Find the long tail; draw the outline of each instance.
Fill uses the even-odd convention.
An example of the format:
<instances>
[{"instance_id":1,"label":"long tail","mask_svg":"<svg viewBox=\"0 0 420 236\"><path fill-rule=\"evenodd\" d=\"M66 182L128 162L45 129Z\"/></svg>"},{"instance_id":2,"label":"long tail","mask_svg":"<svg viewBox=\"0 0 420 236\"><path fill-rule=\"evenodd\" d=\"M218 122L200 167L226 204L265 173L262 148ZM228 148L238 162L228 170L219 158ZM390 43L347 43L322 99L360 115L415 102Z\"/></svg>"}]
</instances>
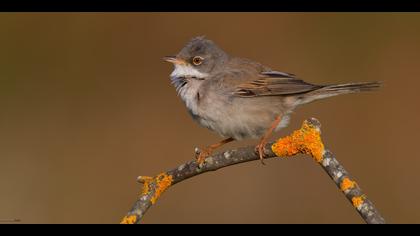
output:
<instances>
[{"instance_id":1,"label":"long tail","mask_svg":"<svg viewBox=\"0 0 420 236\"><path fill-rule=\"evenodd\" d=\"M374 81L376 82L361 82L341 84L329 85L323 86L320 88L312 91L303 95L300 99L301 99L300 103L303 104L311 102L315 100L321 99L333 96L344 94L354 93L366 91L371 91L380 88L382 83Z\"/></svg>"}]
</instances>

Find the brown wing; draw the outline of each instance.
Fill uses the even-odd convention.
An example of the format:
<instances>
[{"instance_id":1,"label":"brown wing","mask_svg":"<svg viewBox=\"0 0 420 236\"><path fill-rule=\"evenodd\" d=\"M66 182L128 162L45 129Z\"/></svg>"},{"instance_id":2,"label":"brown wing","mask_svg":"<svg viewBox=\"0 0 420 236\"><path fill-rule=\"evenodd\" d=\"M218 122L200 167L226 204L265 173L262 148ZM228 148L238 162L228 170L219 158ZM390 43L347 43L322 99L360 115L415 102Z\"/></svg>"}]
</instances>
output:
<instances>
[{"instance_id":1,"label":"brown wing","mask_svg":"<svg viewBox=\"0 0 420 236\"><path fill-rule=\"evenodd\" d=\"M296 79L294 75L281 72L271 71L261 73L261 77L246 83L239 84L234 92L235 96L247 97L268 96L272 96L291 95L304 93L312 91L324 87L317 85L311 84L299 79Z\"/></svg>"}]
</instances>

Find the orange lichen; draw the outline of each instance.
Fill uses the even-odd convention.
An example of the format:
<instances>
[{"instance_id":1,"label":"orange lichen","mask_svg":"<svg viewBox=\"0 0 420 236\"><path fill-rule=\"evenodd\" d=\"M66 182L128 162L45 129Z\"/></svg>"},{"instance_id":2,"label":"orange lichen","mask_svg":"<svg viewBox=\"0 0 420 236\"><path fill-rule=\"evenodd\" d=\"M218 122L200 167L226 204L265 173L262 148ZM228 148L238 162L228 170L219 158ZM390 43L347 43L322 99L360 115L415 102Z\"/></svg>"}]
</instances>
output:
<instances>
[{"instance_id":1,"label":"orange lichen","mask_svg":"<svg viewBox=\"0 0 420 236\"><path fill-rule=\"evenodd\" d=\"M142 189L141 195L145 195L149 193L150 190L149 185L149 183L151 182L148 181L144 182Z\"/></svg>"},{"instance_id":2,"label":"orange lichen","mask_svg":"<svg viewBox=\"0 0 420 236\"><path fill-rule=\"evenodd\" d=\"M318 129L311 124L305 120L300 130L295 131L290 135L280 139L275 142L272 146L272 150L277 156L282 157L289 157L295 155L299 153L308 154L312 156L315 161L321 162L323 158L324 148L321 138L319 129Z\"/></svg>"},{"instance_id":3,"label":"orange lichen","mask_svg":"<svg viewBox=\"0 0 420 236\"><path fill-rule=\"evenodd\" d=\"M139 176L137 179L137 180L139 183L143 183L148 181L152 181L153 179L153 177L147 176Z\"/></svg>"},{"instance_id":4,"label":"orange lichen","mask_svg":"<svg viewBox=\"0 0 420 236\"><path fill-rule=\"evenodd\" d=\"M141 195L145 195L149 193L150 189L149 185L153 180L153 178L148 176L140 176L138 179L138 181L143 183L143 187L142 190Z\"/></svg>"},{"instance_id":5,"label":"orange lichen","mask_svg":"<svg viewBox=\"0 0 420 236\"><path fill-rule=\"evenodd\" d=\"M350 189L355 187L356 183L355 181L351 181L349 178L345 177L342 181L340 185L340 188L343 192Z\"/></svg>"},{"instance_id":6,"label":"orange lichen","mask_svg":"<svg viewBox=\"0 0 420 236\"><path fill-rule=\"evenodd\" d=\"M160 196L167 188L171 186L173 179L173 177L172 176L165 173L161 173L155 178L156 182L156 187L155 192L151 199L151 203L154 204L155 204L157 200Z\"/></svg>"},{"instance_id":7,"label":"orange lichen","mask_svg":"<svg viewBox=\"0 0 420 236\"><path fill-rule=\"evenodd\" d=\"M122 219L121 224L132 224L136 223L137 219L137 216L135 215L129 215L127 216L126 216Z\"/></svg>"},{"instance_id":8,"label":"orange lichen","mask_svg":"<svg viewBox=\"0 0 420 236\"><path fill-rule=\"evenodd\" d=\"M358 208L362 205L364 201L363 202L363 197L361 196L357 196L359 197L353 197L352 199L352 203L354 207Z\"/></svg>"}]
</instances>

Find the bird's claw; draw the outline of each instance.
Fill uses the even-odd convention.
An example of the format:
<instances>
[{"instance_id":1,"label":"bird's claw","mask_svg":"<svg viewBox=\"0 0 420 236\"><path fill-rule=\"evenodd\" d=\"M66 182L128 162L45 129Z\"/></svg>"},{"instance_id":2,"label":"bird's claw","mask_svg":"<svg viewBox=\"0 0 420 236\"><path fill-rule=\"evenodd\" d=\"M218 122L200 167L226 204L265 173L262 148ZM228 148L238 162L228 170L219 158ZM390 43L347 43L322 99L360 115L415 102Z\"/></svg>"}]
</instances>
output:
<instances>
[{"instance_id":1,"label":"bird's claw","mask_svg":"<svg viewBox=\"0 0 420 236\"><path fill-rule=\"evenodd\" d=\"M211 154L211 150L203 149L205 150L200 150L200 149L196 147L195 150L195 155L196 161L200 169L203 165L204 165L207 157Z\"/></svg>"},{"instance_id":2,"label":"bird's claw","mask_svg":"<svg viewBox=\"0 0 420 236\"><path fill-rule=\"evenodd\" d=\"M260 142L255 148L255 152L258 154L262 164L265 165L264 158L266 157L265 154L265 148L266 142Z\"/></svg>"}]
</instances>

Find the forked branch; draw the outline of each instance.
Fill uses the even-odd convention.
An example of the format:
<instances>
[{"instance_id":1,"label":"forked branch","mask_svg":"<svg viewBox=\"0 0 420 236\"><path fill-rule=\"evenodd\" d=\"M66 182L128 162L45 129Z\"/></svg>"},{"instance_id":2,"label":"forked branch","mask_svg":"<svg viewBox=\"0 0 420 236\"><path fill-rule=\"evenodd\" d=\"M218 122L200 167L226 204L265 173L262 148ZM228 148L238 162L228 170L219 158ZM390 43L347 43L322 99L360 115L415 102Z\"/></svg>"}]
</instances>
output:
<instances>
[{"instance_id":1,"label":"forked branch","mask_svg":"<svg viewBox=\"0 0 420 236\"><path fill-rule=\"evenodd\" d=\"M265 155L267 158L282 157L290 157L300 153L307 154L311 156L327 173L351 203L367 224L382 224L386 222L379 212L340 163L336 159L330 151L325 149L321 139L320 122L313 118L305 121L300 129L295 131L290 135L273 142L266 145L266 151ZM139 223L147 211L158 199L165 190L171 186L187 179L209 171L214 171L228 166L250 161L259 160L258 154L254 152L254 147L250 146L226 151L207 158L204 165L198 166L197 161L191 161L181 165L174 169L159 174L155 177L139 177L138 181L143 184L143 188L132 208L124 218L121 223L132 224Z\"/></svg>"}]
</instances>

